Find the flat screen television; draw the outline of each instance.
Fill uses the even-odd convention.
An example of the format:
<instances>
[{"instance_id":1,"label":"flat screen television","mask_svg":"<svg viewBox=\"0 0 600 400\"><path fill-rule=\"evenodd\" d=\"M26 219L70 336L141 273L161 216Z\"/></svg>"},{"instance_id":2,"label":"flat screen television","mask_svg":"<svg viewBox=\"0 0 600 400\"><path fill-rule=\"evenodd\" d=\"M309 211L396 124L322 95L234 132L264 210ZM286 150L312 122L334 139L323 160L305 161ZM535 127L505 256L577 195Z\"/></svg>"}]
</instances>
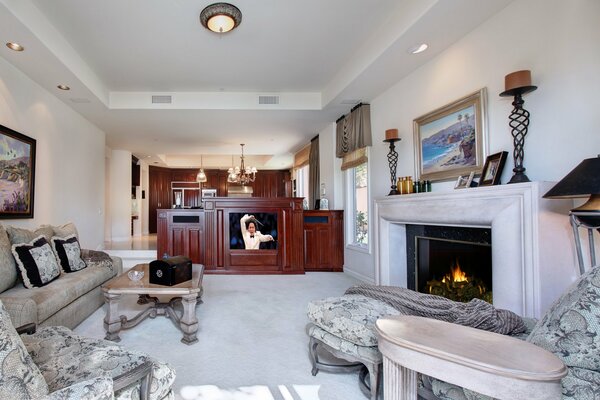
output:
<instances>
[{"instance_id":1,"label":"flat screen television","mask_svg":"<svg viewBox=\"0 0 600 400\"><path fill-rule=\"evenodd\" d=\"M246 249L241 226L241 220L244 215L254 216L255 225L258 232L263 235L271 235L275 241L260 242L259 249L277 249L278 238L277 225L277 221L278 213L255 212L249 211L247 212L229 212L229 235L230 249Z\"/></svg>"}]
</instances>

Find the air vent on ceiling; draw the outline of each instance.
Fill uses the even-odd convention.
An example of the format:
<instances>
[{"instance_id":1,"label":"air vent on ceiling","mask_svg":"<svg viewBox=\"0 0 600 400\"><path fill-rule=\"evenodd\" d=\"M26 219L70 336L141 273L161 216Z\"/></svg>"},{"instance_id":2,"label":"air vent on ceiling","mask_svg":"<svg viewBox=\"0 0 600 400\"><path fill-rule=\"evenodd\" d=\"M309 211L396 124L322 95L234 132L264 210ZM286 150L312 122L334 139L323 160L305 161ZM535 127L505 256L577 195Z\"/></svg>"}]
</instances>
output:
<instances>
[{"instance_id":1,"label":"air vent on ceiling","mask_svg":"<svg viewBox=\"0 0 600 400\"><path fill-rule=\"evenodd\" d=\"M152 98L152 104L171 104L172 102L172 96L168 95L153 95Z\"/></svg>"},{"instance_id":2,"label":"air vent on ceiling","mask_svg":"<svg viewBox=\"0 0 600 400\"><path fill-rule=\"evenodd\" d=\"M259 104L264 105L275 105L279 104L279 96L274 95L268 96L270 95L259 95Z\"/></svg>"},{"instance_id":3,"label":"air vent on ceiling","mask_svg":"<svg viewBox=\"0 0 600 400\"><path fill-rule=\"evenodd\" d=\"M70 98L70 100L72 103L81 104L90 103L91 101L89 99L85 98Z\"/></svg>"}]
</instances>

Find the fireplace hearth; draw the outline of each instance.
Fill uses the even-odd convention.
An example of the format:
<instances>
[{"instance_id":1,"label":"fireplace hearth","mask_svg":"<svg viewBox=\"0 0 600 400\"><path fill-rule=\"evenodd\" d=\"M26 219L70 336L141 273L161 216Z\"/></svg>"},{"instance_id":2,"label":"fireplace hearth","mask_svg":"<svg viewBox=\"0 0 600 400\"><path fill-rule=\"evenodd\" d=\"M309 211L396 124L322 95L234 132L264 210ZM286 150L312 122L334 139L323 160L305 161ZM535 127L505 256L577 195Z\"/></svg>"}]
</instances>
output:
<instances>
[{"instance_id":1,"label":"fireplace hearth","mask_svg":"<svg viewBox=\"0 0 600 400\"><path fill-rule=\"evenodd\" d=\"M439 295L457 301L468 302L474 298L478 298L493 303L492 284L491 229L482 228L418 225L406 225L407 263L408 288L424 293Z\"/></svg>"},{"instance_id":2,"label":"fireplace hearth","mask_svg":"<svg viewBox=\"0 0 600 400\"><path fill-rule=\"evenodd\" d=\"M408 257L415 242L406 240L407 225L440 226L454 226L479 229L490 229L492 266L493 301L494 307L507 309L524 316L539 318L577 276L577 266L567 214L573 203L567 200L546 200L541 197L553 184L545 182L531 182L516 184L464 189L444 192L421 193L402 196L390 196L376 200L374 212L375 252L375 284L408 287L415 282L415 275L409 276ZM462 270L464 262L459 260Z\"/></svg>"}]
</instances>

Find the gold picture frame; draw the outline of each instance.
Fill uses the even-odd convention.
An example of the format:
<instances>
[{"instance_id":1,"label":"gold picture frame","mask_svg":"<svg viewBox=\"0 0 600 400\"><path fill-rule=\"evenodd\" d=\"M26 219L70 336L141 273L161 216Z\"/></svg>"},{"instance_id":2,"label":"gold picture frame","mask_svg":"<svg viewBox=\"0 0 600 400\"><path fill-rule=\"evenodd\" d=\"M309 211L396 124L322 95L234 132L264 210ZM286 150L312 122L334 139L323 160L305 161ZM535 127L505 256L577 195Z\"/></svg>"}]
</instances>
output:
<instances>
[{"instance_id":1,"label":"gold picture frame","mask_svg":"<svg viewBox=\"0 0 600 400\"><path fill-rule=\"evenodd\" d=\"M413 120L414 136L415 166L415 174L418 180L438 181L455 179L459 176L481 171L486 155L486 142L487 138L486 125L486 87Z\"/></svg>"}]
</instances>

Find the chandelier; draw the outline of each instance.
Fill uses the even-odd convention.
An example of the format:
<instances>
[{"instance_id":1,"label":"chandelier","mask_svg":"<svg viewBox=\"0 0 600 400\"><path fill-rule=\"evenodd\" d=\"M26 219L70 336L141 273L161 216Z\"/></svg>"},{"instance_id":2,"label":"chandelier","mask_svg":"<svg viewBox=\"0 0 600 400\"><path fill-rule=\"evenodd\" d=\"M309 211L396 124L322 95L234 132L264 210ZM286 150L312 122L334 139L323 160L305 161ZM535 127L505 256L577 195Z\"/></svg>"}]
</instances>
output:
<instances>
[{"instance_id":1,"label":"chandelier","mask_svg":"<svg viewBox=\"0 0 600 400\"><path fill-rule=\"evenodd\" d=\"M240 167L232 167L228 169L228 174L227 183L238 183L244 185L255 181L255 175L259 171L254 167L245 166L243 149L245 144L241 144L241 163ZM232 157L232 165L233 163L233 155Z\"/></svg>"}]
</instances>

